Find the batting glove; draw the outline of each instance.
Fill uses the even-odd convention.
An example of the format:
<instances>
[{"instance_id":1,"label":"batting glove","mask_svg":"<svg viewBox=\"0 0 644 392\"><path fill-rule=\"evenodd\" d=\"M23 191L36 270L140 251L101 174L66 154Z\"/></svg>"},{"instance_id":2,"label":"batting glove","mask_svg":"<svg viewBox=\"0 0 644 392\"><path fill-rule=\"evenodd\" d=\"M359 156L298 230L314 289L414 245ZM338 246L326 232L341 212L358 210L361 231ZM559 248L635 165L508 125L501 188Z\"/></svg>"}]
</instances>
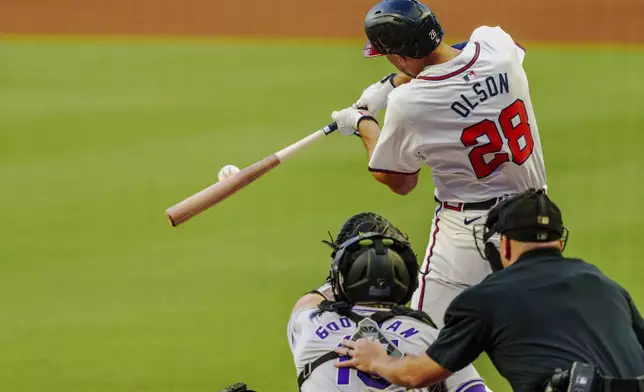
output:
<instances>
[{"instance_id":1,"label":"batting glove","mask_svg":"<svg viewBox=\"0 0 644 392\"><path fill-rule=\"evenodd\" d=\"M365 119L375 120L374 116L369 111L358 109L351 107L349 108L332 112L331 116L338 126L338 131L341 135L348 136L353 134L358 128L360 122Z\"/></svg>"},{"instance_id":2,"label":"batting glove","mask_svg":"<svg viewBox=\"0 0 644 392\"><path fill-rule=\"evenodd\" d=\"M388 95L395 87L393 84L393 79L396 74L392 73L384 78L380 81L373 84L365 89L360 97L352 107L357 108L365 108L375 116L382 110L386 108Z\"/></svg>"}]
</instances>

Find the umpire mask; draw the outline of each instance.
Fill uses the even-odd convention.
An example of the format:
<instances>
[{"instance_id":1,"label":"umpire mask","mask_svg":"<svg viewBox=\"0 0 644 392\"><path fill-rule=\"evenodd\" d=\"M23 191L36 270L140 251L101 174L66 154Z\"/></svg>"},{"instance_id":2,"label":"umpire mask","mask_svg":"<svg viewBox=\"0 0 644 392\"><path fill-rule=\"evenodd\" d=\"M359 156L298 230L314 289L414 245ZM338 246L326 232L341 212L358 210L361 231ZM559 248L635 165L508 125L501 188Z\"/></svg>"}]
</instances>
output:
<instances>
[{"instance_id":1,"label":"umpire mask","mask_svg":"<svg viewBox=\"0 0 644 392\"><path fill-rule=\"evenodd\" d=\"M485 224L473 226L473 234L477 248L482 258L487 260L494 272L503 269L500 253L495 242L499 235L503 235L510 239L523 242L549 242L557 240L563 240L562 251L565 247L568 239L568 229L563 226L561 213L557 205L548 198L543 189L538 190L529 190L506 199L490 210Z\"/></svg>"},{"instance_id":2,"label":"umpire mask","mask_svg":"<svg viewBox=\"0 0 644 392\"><path fill-rule=\"evenodd\" d=\"M413 293L418 286L418 268L416 256L410 246L406 242L374 232L370 232L353 237L341 244L336 251L330 269L331 283L336 301L341 301L353 304L358 303L383 303L404 305L410 301Z\"/></svg>"}]
</instances>

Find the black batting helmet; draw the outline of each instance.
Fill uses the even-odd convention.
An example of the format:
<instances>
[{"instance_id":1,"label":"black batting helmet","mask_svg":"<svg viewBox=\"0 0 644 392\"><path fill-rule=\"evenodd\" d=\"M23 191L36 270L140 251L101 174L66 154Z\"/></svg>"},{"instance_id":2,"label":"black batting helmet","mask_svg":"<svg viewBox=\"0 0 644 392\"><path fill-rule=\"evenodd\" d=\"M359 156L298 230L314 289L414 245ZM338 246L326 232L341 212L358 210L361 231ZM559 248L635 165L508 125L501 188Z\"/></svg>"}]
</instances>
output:
<instances>
[{"instance_id":1,"label":"black batting helmet","mask_svg":"<svg viewBox=\"0 0 644 392\"><path fill-rule=\"evenodd\" d=\"M351 303L382 303L403 305L410 301L413 293L418 285L417 275L418 269L416 256L407 242L375 232L369 232L350 238L337 248L331 268L331 283L336 300Z\"/></svg>"},{"instance_id":2,"label":"black batting helmet","mask_svg":"<svg viewBox=\"0 0 644 392\"><path fill-rule=\"evenodd\" d=\"M367 58L385 54L395 54L418 59L428 56L442 41L444 31L430 8L415 0L383 0L368 11L365 20L365 31L369 41L365 47L364 54Z\"/></svg>"}]
</instances>

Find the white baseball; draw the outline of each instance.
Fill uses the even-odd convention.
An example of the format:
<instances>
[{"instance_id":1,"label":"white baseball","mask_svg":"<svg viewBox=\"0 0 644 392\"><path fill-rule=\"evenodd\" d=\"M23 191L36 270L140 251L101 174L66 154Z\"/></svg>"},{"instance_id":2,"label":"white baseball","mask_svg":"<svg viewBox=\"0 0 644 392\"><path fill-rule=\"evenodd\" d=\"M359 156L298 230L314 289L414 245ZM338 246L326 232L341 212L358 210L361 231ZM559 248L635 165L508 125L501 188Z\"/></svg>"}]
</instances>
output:
<instances>
[{"instance_id":1,"label":"white baseball","mask_svg":"<svg viewBox=\"0 0 644 392\"><path fill-rule=\"evenodd\" d=\"M219 171L218 176L218 180L221 181L239 172L240 170L239 168L233 165L226 165Z\"/></svg>"}]
</instances>

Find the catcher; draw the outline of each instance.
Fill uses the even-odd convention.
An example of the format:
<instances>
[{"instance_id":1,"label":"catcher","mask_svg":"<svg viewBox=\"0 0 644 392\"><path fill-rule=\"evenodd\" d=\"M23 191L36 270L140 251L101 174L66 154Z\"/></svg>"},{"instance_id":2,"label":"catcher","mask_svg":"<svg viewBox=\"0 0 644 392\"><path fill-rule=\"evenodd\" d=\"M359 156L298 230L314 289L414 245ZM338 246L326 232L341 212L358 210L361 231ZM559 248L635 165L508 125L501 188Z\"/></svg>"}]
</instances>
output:
<instances>
[{"instance_id":1,"label":"catcher","mask_svg":"<svg viewBox=\"0 0 644 392\"><path fill-rule=\"evenodd\" d=\"M342 227L335 241L327 242L333 249L329 278L320 288L304 295L295 305L288 324L288 338L297 371L300 391L400 391L404 389L376 376L348 368L338 369L335 364L349 359L334 353L342 339L366 337L375 338L385 345L390 355L423 354L439 334L428 314L405 307L418 285L416 277L418 273L417 259L405 235L381 216L373 213L361 213L351 217ZM431 390L437 391L486 392L485 384L473 367L468 366Z\"/></svg>"}]
</instances>

